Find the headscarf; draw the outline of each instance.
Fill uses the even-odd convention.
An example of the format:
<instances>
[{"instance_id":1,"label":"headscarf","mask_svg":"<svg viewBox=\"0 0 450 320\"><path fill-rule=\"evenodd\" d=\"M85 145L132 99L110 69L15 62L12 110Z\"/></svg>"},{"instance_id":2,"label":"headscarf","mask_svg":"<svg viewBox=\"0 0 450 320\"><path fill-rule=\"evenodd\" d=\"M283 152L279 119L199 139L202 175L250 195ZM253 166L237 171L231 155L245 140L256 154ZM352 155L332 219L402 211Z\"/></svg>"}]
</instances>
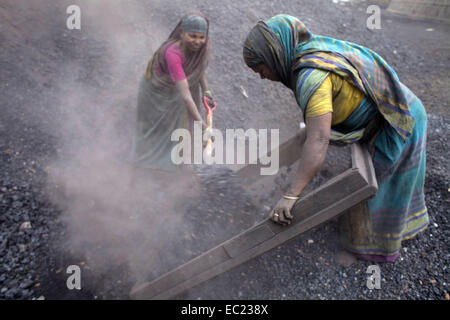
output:
<instances>
[{"instance_id":1,"label":"headscarf","mask_svg":"<svg viewBox=\"0 0 450 320\"><path fill-rule=\"evenodd\" d=\"M256 67L257 65L264 64L274 73L279 77L284 85L291 87L292 73L292 56L295 52L296 46L300 43L311 38L312 35L306 27L297 19L285 21L289 16L279 15L270 20L278 19L284 23L288 23L290 28L292 28L290 33L283 32L281 28L277 26L270 26L262 21L258 22L256 26L251 30L244 44L243 53L244 59L249 67Z\"/></svg>"},{"instance_id":2,"label":"headscarf","mask_svg":"<svg viewBox=\"0 0 450 320\"><path fill-rule=\"evenodd\" d=\"M208 25L206 20L202 17L197 15L190 14L186 15L185 15L181 21L181 28L182 28L184 32L194 32L206 34L208 30Z\"/></svg>"},{"instance_id":3,"label":"headscarf","mask_svg":"<svg viewBox=\"0 0 450 320\"><path fill-rule=\"evenodd\" d=\"M145 77L157 86L163 89L170 90L174 88L174 84L170 77L167 67L165 56L165 53L168 47L180 39L181 33L184 31L182 26L184 25L187 29L194 30L194 29L203 30L206 28L206 41L200 50L190 57L185 57L183 67L188 83L191 86L199 82L201 76L206 69L207 68L210 48L209 33L209 20L200 12L196 11L192 11L185 14L171 33L168 38L153 55L149 62L145 73ZM161 75L157 74L156 69L163 71ZM190 33L195 31L186 31ZM201 21L205 22L206 26L202 22Z\"/></svg>"},{"instance_id":4,"label":"headscarf","mask_svg":"<svg viewBox=\"0 0 450 320\"><path fill-rule=\"evenodd\" d=\"M367 97L373 101L382 115L404 140L411 134L414 126L414 119L411 115L403 87L395 72L379 55L372 51L356 44L331 38L311 34L307 28L297 18L282 14L273 17L265 22L261 21L252 29L244 43L243 54L245 63L250 67L263 63L274 73L278 75L284 85L290 88L295 92L298 86L294 73L313 68L332 72L338 74L361 90Z\"/></svg>"}]
</instances>

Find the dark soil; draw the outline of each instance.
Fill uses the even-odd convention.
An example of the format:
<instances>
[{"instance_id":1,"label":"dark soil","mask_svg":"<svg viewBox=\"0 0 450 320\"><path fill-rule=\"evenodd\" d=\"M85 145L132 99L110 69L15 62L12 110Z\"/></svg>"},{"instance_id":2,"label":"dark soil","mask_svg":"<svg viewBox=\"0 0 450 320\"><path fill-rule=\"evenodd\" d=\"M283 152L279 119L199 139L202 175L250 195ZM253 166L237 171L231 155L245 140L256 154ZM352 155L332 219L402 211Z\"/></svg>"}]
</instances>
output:
<instances>
[{"instance_id":1,"label":"dark soil","mask_svg":"<svg viewBox=\"0 0 450 320\"><path fill-rule=\"evenodd\" d=\"M176 298L181 299L448 299L450 277L449 226L450 178L448 161L449 109L450 25L439 22L413 19L392 14L381 8L381 30L367 30L367 1L353 1L335 4L330 0L304 1L130 1L120 5L98 0L98 5L88 5L81 1L34 0L32 6L26 1L4 0L0 5L0 86L1 90L0 151L0 299L126 299L133 284L155 278L264 219L287 185L292 168L284 168L257 193L246 186L228 167L195 167L197 179L193 185L178 181L167 185L149 184L143 172L130 188L123 160L128 151L133 130L138 82L152 52L167 36L184 12L194 8L204 12L211 22L212 58L208 73L210 85L219 106L214 119L216 128L277 128L282 140L296 132L302 117L291 92L279 84L261 80L241 61L242 43L247 33L259 18L266 19L278 13L287 13L300 18L312 32L358 43L376 51L394 68L402 81L423 101L428 113L426 199L430 217L430 226L415 238L404 242L401 255L395 263L381 265L381 290L369 290L366 285L369 262L360 261L348 268L337 265L333 257L338 249L336 223L328 222L265 254L211 280ZM348 150L332 148L321 172L309 186L310 190L343 170L348 164ZM66 29L66 6L78 3L82 11L82 30ZM81 290L69 290L66 284L70 264L81 267Z\"/></svg>"}]
</instances>

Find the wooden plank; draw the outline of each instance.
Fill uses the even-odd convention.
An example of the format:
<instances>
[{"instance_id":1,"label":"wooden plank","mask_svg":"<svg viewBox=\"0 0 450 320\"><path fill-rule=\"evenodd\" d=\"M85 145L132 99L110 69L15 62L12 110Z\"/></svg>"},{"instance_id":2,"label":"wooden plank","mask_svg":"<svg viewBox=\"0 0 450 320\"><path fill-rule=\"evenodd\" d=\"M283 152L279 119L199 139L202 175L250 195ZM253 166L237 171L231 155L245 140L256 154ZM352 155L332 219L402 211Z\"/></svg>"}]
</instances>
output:
<instances>
[{"instance_id":1,"label":"wooden plank","mask_svg":"<svg viewBox=\"0 0 450 320\"><path fill-rule=\"evenodd\" d=\"M234 240L224 244L223 246L226 251L231 258L233 258L246 251L269 239L274 236L274 232L265 224L253 228L237 236Z\"/></svg>"},{"instance_id":2,"label":"wooden plank","mask_svg":"<svg viewBox=\"0 0 450 320\"><path fill-rule=\"evenodd\" d=\"M280 145L278 146L279 158L279 167L289 166L296 162L299 158L301 153L302 147L306 137L306 129L302 127L299 131L297 135L289 139ZM258 159L258 164L248 165L243 165L236 170L236 166L233 167L237 175L244 179L245 179L246 183L253 183L259 179L269 176L262 176L260 172L262 166L260 161ZM270 151L275 153L275 150Z\"/></svg>"},{"instance_id":3,"label":"wooden plank","mask_svg":"<svg viewBox=\"0 0 450 320\"><path fill-rule=\"evenodd\" d=\"M358 169L359 171L367 181L369 185L374 187L374 188L378 189L378 186L376 178L375 171L372 161L372 158L367 148L366 147L362 147L358 144L352 144L351 146L352 168Z\"/></svg>"},{"instance_id":4,"label":"wooden plank","mask_svg":"<svg viewBox=\"0 0 450 320\"><path fill-rule=\"evenodd\" d=\"M184 282L180 283L161 294L153 297L150 299L168 299L210 279L263 254L271 249L275 248L302 233L307 231L336 216L337 209L340 213L356 204L360 202L360 199L366 199L372 195L366 188L365 193L357 197L350 196L344 199L331 208L318 212L314 216L299 223L297 228L283 227L276 225L270 221L263 222L271 225L270 226L284 229L285 231L267 241L260 244L250 250L224 262L191 278Z\"/></svg>"},{"instance_id":5,"label":"wooden plank","mask_svg":"<svg viewBox=\"0 0 450 320\"><path fill-rule=\"evenodd\" d=\"M371 160L368 152L356 144L352 149L352 168L329 181L309 194L299 199L293 208L294 219L289 226L280 226L267 219L258 225L223 243L170 272L152 281L133 288L130 295L133 299L168 299L262 254L280 245L302 233L325 222L364 200L374 195L378 189Z\"/></svg>"},{"instance_id":6,"label":"wooden plank","mask_svg":"<svg viewBox=\"0 0 450 320\"><path fill-rule=\"evenodd\" d=\"M149 285L147 282L132 289L131 297L135 299L149 299L163 293L168 288L170 288L179 283L183 283L196 275L214 267L226 261L230 260L230 256L226 252L222 246L218 246L193 259L187 263L169 272L155 280Z\"/></svg>"}]
</instances>

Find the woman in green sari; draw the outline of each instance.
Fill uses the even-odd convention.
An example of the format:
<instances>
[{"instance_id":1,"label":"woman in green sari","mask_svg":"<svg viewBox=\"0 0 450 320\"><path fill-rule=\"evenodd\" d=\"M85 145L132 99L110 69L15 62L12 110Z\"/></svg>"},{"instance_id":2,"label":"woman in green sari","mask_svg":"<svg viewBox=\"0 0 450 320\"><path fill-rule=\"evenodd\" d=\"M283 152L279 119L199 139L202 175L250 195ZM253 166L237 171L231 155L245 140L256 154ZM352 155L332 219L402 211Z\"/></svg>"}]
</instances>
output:
<instances>
[{"instance_id":1,"label":"woman in green sari","mask_svg":"<svg viewBox=\"0 0 450 320\"><path fill-rule=\"evenodd\" d=\"M199 121L204 129L206 126L198 109L200 101L200 87L203 94L211 103L212 97L207 82L205 73L208 63L210 46L209 37L209 23L206 17L199 12L190 12L185 15L177 25L168 38L153 55L141 80L139 89L135 137L132 150L132 161L136 167L153 169L159 172L177 172L177 167L171 159L171 152L179 141L171 141L171 135L174 130L181 128L192 130L194 121Z\"/></svg>"},{"instance_id":2,"label":"woman in green sari","mask_svg":"<svg viewBox=\"0 0 450 320\"><path fill-rule=\"evenodd\" d=\"M250 32L244 44L243 54L246 64L263 78L281 82L293 91L305 118L307 136L303 148L298 169L289 193L283 196L271 213L271 219L276 223L289 224L292 217L290 211L305 187L319 170L326 156L328 144L334 142L341 144L359 142L367 144L372 156L379 188L375 197L344 214L340 220L341 239L348 256L355 256L375 262L393 262L400 254L401 242L414 236L425 229L428 224L428 216L424 198L424 184L426 164L426 131L427 117L421 101L405 86L400 82L394 70L376 53L357 44L312 34L297 18L287 15L278 15L265 22L259 22Z\"/></svg>"}]
</instances>

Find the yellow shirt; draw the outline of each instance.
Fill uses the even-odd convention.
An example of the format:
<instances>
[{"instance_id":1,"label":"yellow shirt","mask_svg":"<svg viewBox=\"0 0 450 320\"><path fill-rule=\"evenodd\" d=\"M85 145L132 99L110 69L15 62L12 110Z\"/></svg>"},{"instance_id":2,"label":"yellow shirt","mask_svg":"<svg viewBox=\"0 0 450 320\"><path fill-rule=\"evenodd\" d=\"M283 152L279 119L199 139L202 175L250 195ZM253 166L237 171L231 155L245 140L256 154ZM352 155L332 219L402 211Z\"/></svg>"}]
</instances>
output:
<instances>
[{"instance_id":1,"label":"yellow shirt","mask_svg":"<svg viewBox=\"0 0 450 320\"><path fill-rule=\"evenodd\" d=\"M316 90L309 100L306 109L306 117L317 117L332 112L332 126L341 123L360 105L365 96L360 90L350 83L334 73L330 73L328 77L323 82L320 87Z\"/></svg>"}]
</instances>

